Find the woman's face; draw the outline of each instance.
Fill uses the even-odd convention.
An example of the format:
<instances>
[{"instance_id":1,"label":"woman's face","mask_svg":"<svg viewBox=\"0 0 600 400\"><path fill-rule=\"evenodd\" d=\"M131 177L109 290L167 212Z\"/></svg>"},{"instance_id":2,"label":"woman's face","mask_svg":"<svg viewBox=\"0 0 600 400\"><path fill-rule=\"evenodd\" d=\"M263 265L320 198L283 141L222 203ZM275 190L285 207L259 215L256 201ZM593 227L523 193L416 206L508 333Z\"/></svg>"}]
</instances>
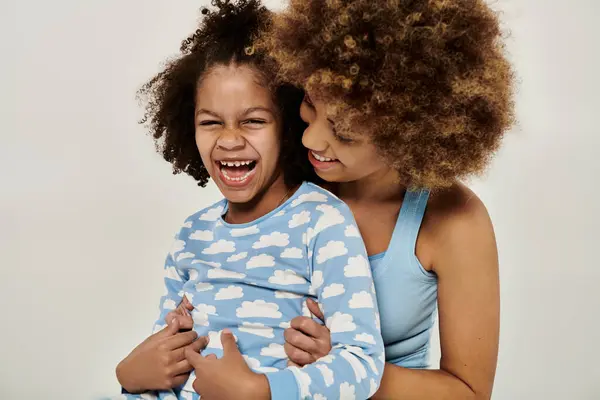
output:
<instances>
[{"instance_id":1,"label":"woman's face","mask_svg":"<svg viewBox=\"0 0 600 400\"><path fill-rule=\"evenodd\" d=\"M278 109L274 103L270 91L262 85L259 74L250 67L230 65L213 67L202 79L197 88L195 114L195 139L201 158L208 172L224 196L232 203L247 203L269 188L280 175L279 160L281 133L281 126Z\"/></svg>"},{"instance_id":2,"label":"woman's face","mask_svg":"<svg viewBox=\"0 0 600 400\"><path fill-rule=\"evenodd\" d=\"M309 125L303 135L302 143L308 150L308 157L316 172L321 178L329 182L346 182L357 181L381 172L386 174L390 169L377 154L374 145L363 136L357 134L351 138L340 135L335 130L335 122L327 114L327 105L316 97L311 98L307 92L301 107L301 117Z\"/></svg>"}]
</instances>

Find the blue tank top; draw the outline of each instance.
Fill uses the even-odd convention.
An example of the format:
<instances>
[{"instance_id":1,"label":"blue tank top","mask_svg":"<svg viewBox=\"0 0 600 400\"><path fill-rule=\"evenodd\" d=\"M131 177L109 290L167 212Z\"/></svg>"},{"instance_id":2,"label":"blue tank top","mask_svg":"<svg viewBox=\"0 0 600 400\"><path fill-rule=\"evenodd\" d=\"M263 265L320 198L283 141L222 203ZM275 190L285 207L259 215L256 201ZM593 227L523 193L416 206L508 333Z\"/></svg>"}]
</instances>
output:
<instances>
[{"instance_id":1,"label":"blue tank top","mask_svg":"<svg viewBox=\"0 0 600 400\"><path fill-rule=\"evenodd\" d=\"M407 191L388 248L386 252L369 257L375 284L381 320L382 335L385 345L386 361L407 368L427 368L429 364L429 342L437 308L437 278L435 274L425 270L415 255L415 246L429 196L429 192L425 190L419 191Z\"/></svg>"}]
</instances>

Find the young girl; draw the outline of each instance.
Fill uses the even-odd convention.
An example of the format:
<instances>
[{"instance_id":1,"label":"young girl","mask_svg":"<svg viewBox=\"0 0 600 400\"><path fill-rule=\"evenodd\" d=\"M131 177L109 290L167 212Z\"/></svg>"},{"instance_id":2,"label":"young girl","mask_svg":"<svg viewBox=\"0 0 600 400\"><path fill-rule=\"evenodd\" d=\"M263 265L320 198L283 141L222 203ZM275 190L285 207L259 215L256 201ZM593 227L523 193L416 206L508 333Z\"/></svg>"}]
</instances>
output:
<instances>
[{"instance_id":1,"label":"young girl","mask_svg":"<svg viewBox=\"0 0 600 400\"><path fill-rule=\"evenodd\" d=\"M294 98L290 89L272 87L273 77L268 59L252 48L252 39L269 17L267 10L254 0L234 2L215 2L217 12L207 12L202 26L184 45L183 56L174 61L142 90L149 96L148 109L154 138L163 139L162 148L164 158L173 163L175 170L188 172L203 185L210 176L226 199L187 217L165 264L166 295L161 299L161 313L155 328L162 335L160 347L168 351L179 349L178 360L169 369L174 378L189 371L190 364L195 370L182 389L160 391L161 399L234 398L280 399L369 398L378 387L383 367L383 344L378 325L378 315L373 282L364 245L348 207L333 195L313 184L299 181L305 177L292 161L281 144L294 134L285 113L287 103ZM302 307L309 296L319 300L331 334L331 354L304 368L290 367L284 350L284 331L293 317L311 314ZM196 334L176 337L173 327L164 327L165 317L185 298L191 305L194 331L205 338L193 343L202 354L180 347ZM128 392L167 388L144 386L135 380L119 379ZM229 377L218 385L211 385L214 375ZM126 358L117 369L120 377L129 362ZM146 398L152 394L124 395L129 398Z\"/></svg>"}]
</instances>

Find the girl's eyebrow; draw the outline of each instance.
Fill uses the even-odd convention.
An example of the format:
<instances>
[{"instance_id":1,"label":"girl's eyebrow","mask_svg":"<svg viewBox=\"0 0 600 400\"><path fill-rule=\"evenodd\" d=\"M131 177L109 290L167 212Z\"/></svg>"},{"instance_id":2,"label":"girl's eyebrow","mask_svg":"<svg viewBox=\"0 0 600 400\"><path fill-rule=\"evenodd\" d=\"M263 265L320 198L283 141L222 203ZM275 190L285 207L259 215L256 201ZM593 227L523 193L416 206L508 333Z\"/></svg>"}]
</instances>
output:
<instances>
[{"instance_id":1,"label":"girl's eyebrow","mask_svg":"<svg viewBox=\"0 0 600 400\"><path fill-rule=\"evenodd\" d=\"M253 112L261 111L266 112L272 115L272 116L276 116L275 115L274 111L269 108L265 107L259 107L252 107L245 110L243 112L241 115L244 116L249 114Z\"/></svg>"},{"instance_id":2,"label":"girl's eyebrow","mask_svg":"<svg viewBox=\"0 0 600 400\"><path fill-rule=\"evenodd\" d=\"M195 116L198 117L198 115L203 114L207 114L213 116L217 118L220 118L220 115L212 111L204 109L198 109L196 112Z\"/></svg>"}]
</instances>

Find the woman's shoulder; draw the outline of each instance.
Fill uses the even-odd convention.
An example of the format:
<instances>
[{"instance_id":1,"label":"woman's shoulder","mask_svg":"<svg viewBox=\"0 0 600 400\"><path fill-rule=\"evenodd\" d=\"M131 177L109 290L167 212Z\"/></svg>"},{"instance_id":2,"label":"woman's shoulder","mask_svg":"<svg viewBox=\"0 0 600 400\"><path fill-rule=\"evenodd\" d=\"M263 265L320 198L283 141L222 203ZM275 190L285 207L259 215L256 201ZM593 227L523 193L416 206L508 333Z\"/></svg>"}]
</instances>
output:
<instances>
[{"instance_id":1,"label":"woman's shoulder","mask_svg":"<svg viewBox=\"0 0 600 400\"><path fill-rule=\"evenodd\" d=\"M495 241L493 227L487 209L482 201L475 193L462 183L457 183L448 188L437 190L431 193L421 231L424 240L423 246L430 255L429 259L435 264L435 260L458 252L471 251L475 243L486 243L495 246Z\"/></svg>"}]
</instances>

